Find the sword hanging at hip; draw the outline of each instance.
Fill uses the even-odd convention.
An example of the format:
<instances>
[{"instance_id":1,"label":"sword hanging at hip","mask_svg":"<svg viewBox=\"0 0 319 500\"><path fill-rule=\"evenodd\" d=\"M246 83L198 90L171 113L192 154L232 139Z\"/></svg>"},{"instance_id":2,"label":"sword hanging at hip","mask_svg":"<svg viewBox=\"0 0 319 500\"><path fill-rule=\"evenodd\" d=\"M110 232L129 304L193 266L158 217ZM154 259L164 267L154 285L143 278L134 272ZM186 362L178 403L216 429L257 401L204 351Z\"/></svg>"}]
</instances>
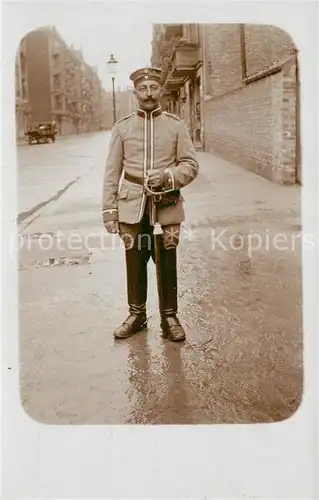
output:
<instances>
[{"instance_id":1,"label":"sword hanging at hip","mask_svg":"<svg viewBox=\"0 0 319 500\"><path fill-rule=\"evenodd\" d=\"M161 242L163 231L161 226L157 219L157 201L159 201L161 197L160 193L151 189L148 185L148 179L147 176L145 180L144 187L145 191L149 197L150 203L150 225L153 226L154 246L154 257L156 269L157 287L158 297L159 311L161 315L163 312L163 294L161 260Z\"/></svg>"}]
</instances>

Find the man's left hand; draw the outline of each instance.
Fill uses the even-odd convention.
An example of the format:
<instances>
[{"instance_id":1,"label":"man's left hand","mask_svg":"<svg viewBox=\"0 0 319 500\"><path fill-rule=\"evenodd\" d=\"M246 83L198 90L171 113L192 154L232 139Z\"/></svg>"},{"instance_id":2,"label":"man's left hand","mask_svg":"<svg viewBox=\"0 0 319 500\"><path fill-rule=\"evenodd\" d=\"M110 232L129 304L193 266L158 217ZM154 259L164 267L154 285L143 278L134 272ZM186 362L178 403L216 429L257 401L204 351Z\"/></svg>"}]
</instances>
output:
<instances>
[{"instance_id":1,"label":"man's left hand","mask_svg":"<svg viewBox=\"0 0 319 500\"><path fill-rule=\"evenodd\" d=\"M155 188L160 187L163 185L164 175L162 171L163 170L155 169L148 172L148 184L150 188Z\"/></svg>"}]
</instances>

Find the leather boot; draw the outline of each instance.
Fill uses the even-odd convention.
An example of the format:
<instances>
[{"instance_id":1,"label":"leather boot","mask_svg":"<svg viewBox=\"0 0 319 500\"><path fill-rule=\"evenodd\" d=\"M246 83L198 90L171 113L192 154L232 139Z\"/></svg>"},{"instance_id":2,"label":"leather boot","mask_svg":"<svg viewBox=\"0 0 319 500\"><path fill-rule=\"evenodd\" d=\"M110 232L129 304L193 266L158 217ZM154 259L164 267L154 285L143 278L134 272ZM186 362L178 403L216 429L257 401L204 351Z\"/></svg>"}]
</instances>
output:
<instances>
[{"instance_id":1,"label":"leather boot","mask_svg":"<svg viewBox=\"0 0 319 500\"><path fill-rule=\"evenodd\" d=\"M131 305L130 307L130 314L123 322L119 327L117 327L113 334L115 338L120 339L124 339L128 338L136 333L140 332L147 324L147 319L145 309L142 305L142 307L135 306L135 310Z\"/></svg>"},{"instance_id":2,"label":"leather boot","mask_svg":"<svg viewBox=\"0 0 319 500\"><path fill-rule=\"evenodd\" d=\"M163 332L163 336L168 338L173 341L183 341L186 337L185 332L177 316L177 311L178 307L177 302L177 261L176 248L166 250L162 248L161 252L161 265L162 287L162 301L161 322L161 327Z\"/></svg>"},{"instance_id":3,"label":"leather boot","mask_svg":"<svg viewBox=\"0 0 319 500\"><path fill-rule=\"evenodd\" d=\"M129 315L119 327L113 333L114 337L120 339L125 339L142 330L147 324L146 308L147 292L147 263L149 259L150 253L147 249L140 249L132 247L133 248L125 252L126 258L127 288L127 293L129 308Z\"/></svg>"}]
</instances>

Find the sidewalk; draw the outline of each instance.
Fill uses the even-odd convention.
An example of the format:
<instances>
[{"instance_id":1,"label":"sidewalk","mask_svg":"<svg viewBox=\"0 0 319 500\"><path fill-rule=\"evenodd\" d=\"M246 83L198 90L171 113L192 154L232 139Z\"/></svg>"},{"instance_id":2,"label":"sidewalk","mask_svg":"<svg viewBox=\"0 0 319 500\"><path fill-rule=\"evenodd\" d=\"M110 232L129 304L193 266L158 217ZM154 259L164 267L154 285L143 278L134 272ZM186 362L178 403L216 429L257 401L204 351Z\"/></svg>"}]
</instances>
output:
<instances>
[{"instance_id":1,"label":"sidewalk","mask_svg":"<svg viewBox=\"0 0 319 500\"><path fill-rule=\"evenodd\" d=\"M249 221L254 217L273 213L274 220L280 219L280 215L284 214L295 217L296 225L300 224L300 186L280 186L260 176L211 153L198 153L200 164L200 175L195 182L183 190L187 201L190 193L192 206L186 209L192 224L196 224L196 220L208 219L214 221L230 217L241 218L246 216Z\"/></svg>"}]
</instances>

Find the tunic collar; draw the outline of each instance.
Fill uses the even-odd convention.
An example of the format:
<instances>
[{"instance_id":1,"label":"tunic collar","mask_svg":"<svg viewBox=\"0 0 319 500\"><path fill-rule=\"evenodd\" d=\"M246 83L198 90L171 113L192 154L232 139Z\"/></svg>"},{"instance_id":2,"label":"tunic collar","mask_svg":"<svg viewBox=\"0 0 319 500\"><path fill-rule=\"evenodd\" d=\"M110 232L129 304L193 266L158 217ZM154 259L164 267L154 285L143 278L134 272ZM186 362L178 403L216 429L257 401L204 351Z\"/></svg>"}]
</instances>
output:
<instances>
[{"instance_id":1,"label":"tunic collar","mask_svg":"<svg viewBox=\"0 0 319 500\"><path fill-rule=\"evenodd\" d=\"M158 106L158 107L151 111L146 111L138 107L137 110L137 115L144 118L153 118L158 116L162 114L162 110L161 106Z\"/></svg>"}]
</instances>

